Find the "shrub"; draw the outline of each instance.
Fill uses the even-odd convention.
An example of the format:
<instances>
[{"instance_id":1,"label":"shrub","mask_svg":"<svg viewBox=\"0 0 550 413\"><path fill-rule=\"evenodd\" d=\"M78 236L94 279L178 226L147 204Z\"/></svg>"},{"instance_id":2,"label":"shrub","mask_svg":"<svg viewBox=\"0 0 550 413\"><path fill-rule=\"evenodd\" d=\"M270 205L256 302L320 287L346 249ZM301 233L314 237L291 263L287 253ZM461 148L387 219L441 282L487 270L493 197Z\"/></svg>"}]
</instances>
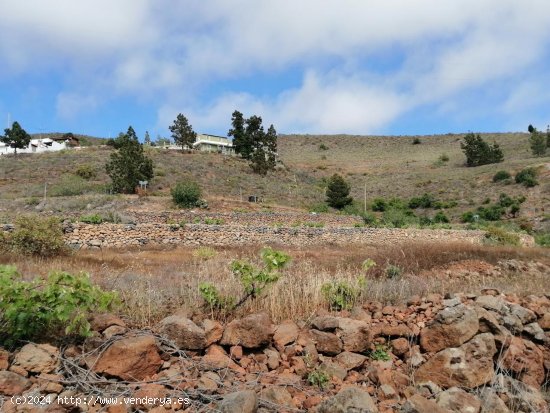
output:
<instances>
[{"instance_id":1,"label":"shrub","mask_svg":"<svg viewBox=\"0 0 550 413\"><path fill-rule=\"evenodd\" d=\"M508 172L504 170L500 170L492 177L493 182L500 182L511 178L511 174Z\"/></svg>"},{"instance_id":2,"label":"shrub","mask_svg":"<svg viewBox=\"0 0 550 413\"><path fill-rule=\"evenodd\" d=\"M443 153L438 159L439 161L444 162L448 162L450 160L449 156L445 153Z\"/></svg>"},{"instance_id":3,"label":"shrub","mask_svg":"<svg viewBox=\"0 0 550 413\"><path fill-rule=\"evenodd\" d=\"M175 204L180 207L189 208L195 207L199 203L201 196L201 190L198 184L194 181L186 181L177 183L175 187L171 189L172 198Z\"/></svg>"},{"instance_id":4,"label":"shrub","mask_svg":"<svg viewBox=\"0 0 550 413\"><path fill-rule=\"evenodd\" d=\"M502 216L505 212L505 210L502 206L498 205L494 205L487 207L480 207L476 210L477 214L481 219L489 221L496 221L500 220Z\"/></svg>"},{"instance_id":5,"label":"shrub","mask_svg":"<svg viewBox=\"0 0 550 413\"><path fill-rule=\"evenodd\" d=\"M319 150L323 150L324 151L329 150L329 147L322 143L322 144L319 145Z\"/></svg>"},{"instance_id":6,"label":"shrub","mask_svg":"<svg viewBox=\"0 0 550 413\"><path fill-rule=\"evenodd\" d=\"M412 142L413 145L417 145L422 143L420 139L417 137L415 137Z\"/></svg>"},{"instance_id":7,"label":"shrub","mask_svg":"<svg viewBox=\"0 0 550 413\"><path fill-rule=\"evenodd\" d=\"M322 293L328 303L331 310L338 311L351 309L355 303L360 293L366 282L364 277L360 277L357 282L357 285L352 285L345 281L335 281L323 284L321 288Z\"/></svg>"},{"instance_id":8,"label":"shrub","mask_svg":"<svg viewBox=\"0 0 550 413\"><path fill-rule=\"evenodd\" d=\"M471 167L494 163L498 163L503 161L503 154L498 144L494 143L490 145L483 140L479 134L475 135L473 133L469 133L464 138L464 142L461 142L461 147L466 157L466 166Z\"/></svg>"},{"instance_id":9,"label":"shrub","mask_svg":"<svg viewBox=\"0 0 550 413\"><path fill-rule=\"evenodd\" d=\"M205 217L204 220L204 224L209 225L222 225L224 224L224 220L220 218L213 218Z\"/></svg>"},{"instance_id":10,"label":"shrub","mask_svg":"<svg viewBox=\"0 0 550 413\"><path fill-rule=\"evenodd\" d=\"M50 195L55 197L62 196L74 196L81 195L89 191L91 188L90 184L84 179L79 176L73 175L63 175L58 183L51 186L48 192Z\"/></svg>"},{"instance_id":11,"label":"shrub","mask_svg":"<svg viewBox=\"0 0 550 413\"><path fill-rule=\"evenodd\" d=\"M376 198L372 200L371 208L372 210L378 212L384 212L388 206L386 200L382 198Z\"/></svg>"},{"instance_id":12,"label":"shrub","mask_svg":"<svg viewBox=\"0 0 550 413\"><path fill-rule=\"evenodd\" d=\"M322 213L328 213L329 211L329 206L325 203L316 203L309 208L309 212Z\"/></svg>"},{"instance_id":13,"label":"shrub","mask_svg":"<svg viewBox=\"0 0 550 413\"><path fill-rule=\"evenodd\" d=\"M412 209L423 208L431 208L433 207L435 203L435 198L430 194L426 193L419 197L411 198L408 204L408 207Z\"/></svg>"},{"instance_id":14,"label":"shrub","mask_svg":"<svg viewBox=\"0 0 550 413\"><path fill-rule=\"evenodd\" d=\"M375 350L371 351L369 355L372 360L383 361L387 361L391 360L391 356L389 354L390 349L385 345L381 344L377 344L376 346L375 344Z\"/></svg>"},{"instance_id":15,"label":"shrub","mask_svg":"<svg viewBox=\"0 0 550 413\"><path fill-rule=\"evenodd\" d=\"M205 246L197 248L193 252L193 256L202 260L207 260L212 258L216 256L216 250L210 247Z\"/></svg>"},{"instance_id":16,"label":"shrub","mask_svg":"<svg viewBox=\"0 0 550 413\"><path fill-rule=\"evenodd\" d=\"M384 212L383 217L383 221L385 226L396 228L402 228L411 225L417 224L418 220L416 216L410 211L399 208L389 208Z\"/></svg>"},{"instance_id":17,"label":"shrub","mask_svg":"<svg viewBox=\"0 0 550 413\"><path fill-rule=\"evenodd\" d=\"M329 374L324 371L319 369L315 369L315 370L309 373L307 379L310 385L319 387L319 389L324 390L330 382L330 378Z\"/></svg>"},{"instance_id":18,"label":"shrub","mask_svg":"<svg viewBox=\"0 0 550 413\"><path fill-rule=\"evenodd\" d=\"M515 175L515 183L522 184L527 187L533 187L539 184L536 179L538 174L536 169L532 167L526 168L522 170Z\"/></svg>"},{"instance_id":19,"label":"shrub","mask_svg":"<svg viewBox=\"0 0 550 413\"><path fill-rule=\"evenodd\" d=\"M438 211L440 212L437 212L433 219L433 222L436 223L449 223L450 221L448 217L442 211Z\"/></svg>"},{"instance_id":20,"label":"shrub","mask_svg":"<svg viewBox=\"0 0 550 413\"><path fill-rule=\"evenodd\" d=\"M91 224L100 224L103 222L103 218L98 214L93 214L89 215L81 216L79 219L79 221L84 223Z\"/></svg>"},{"instance_id":21,"label":"shrub","mask_svg":"<svg viewBox=\"0 0 550 413\"><path fill-rule=\"evenodd\" d=\"M75 175L76 175L86 180L88 180L95 177L97 174L96 170L91 165L87 164L81 164L83 165L79 165L75 171Z\"/></svg>"},{"instance_id":22,"label":"shrub","mask_svg":"<svg viewBox=\"0 0 550 413\"><path fill-rule=\"evenodd\" d=\"M11 346L22 340L30 340L68 336L86 337L90 335L90 325L88 321L89 316L97 312L111 310L118 302L116 292L106 292L96 286L92 285L88 275L83 273L74 275L64 272L56 272L50 273L47 279L35 279L31 281L24 281L13 266L0 266L0 342Z\"/></svg>"},{"instance_id":23,"label":"shrub","mask_svg":"<svg viewBox=\"0 0 550 413\"><path fill-rule=\"evenodd\" d=\"M335 173L329 180L327 185L326 194L326 201L328 205L334 208L338 209L342 209L353 202L353 198L349 196L350 190L349 184L345 181L343 177Z\"/></svg>"},{"instance_id":24,"label":"shrub","mask_svg":"<svg viewBox=\"0 0 550 413\"><path fill-rule=\"evenodd\" d=\"M519 235L508 232L501 228L495 227L488 227L485 235L485 239L487 243L492 244L499 245L503 245L520 246L520 240Z\"/></svg>"},{"instance_id":25,"label":"shrub","mask_svg":"<svg viewBox=\"0 0 550 413\"><path fill-rule=\"evenodd\" d=\"M545 247L550 247L550 232L545 232L547 233L540 233L535 235L535 241L537 245Z\"/></svg>"},{"instance_id":26,"label":"shrub","mask_svg":"<svg viewBox=\"0 0 550 413\"><path fill-rule=\"evenodd\" d=\"M530 133L529 141L531 150L534 156L543 156L546 154L547 146L547 141L546 137L540 132L534 128Z\"/></svg>"},{"instance_id":27,"label":"shrub","mask_svg":"<svg viewBox=\"0 0 550 413\"><path fill-rule=\"evenodd\" d=\"M398 278L402 273L402 268L396 265L390 264L388 264L385 269L385 274L387 278Z\"/></svg>"},{"instance_id":28,"label":"shrub","mask_svg":"<svg viewBox=\"0 0 550 413\"><path fill-rule=\"evenodd\" d=\"M4 242L5 248L9 251L25 255L52 256L66 252L66 247L64 241L62 228L59 220L54 217L45 218L36 216L21 216L15 220L15 230L10 234L6 236Z\"/></svg>"}]
</instances>

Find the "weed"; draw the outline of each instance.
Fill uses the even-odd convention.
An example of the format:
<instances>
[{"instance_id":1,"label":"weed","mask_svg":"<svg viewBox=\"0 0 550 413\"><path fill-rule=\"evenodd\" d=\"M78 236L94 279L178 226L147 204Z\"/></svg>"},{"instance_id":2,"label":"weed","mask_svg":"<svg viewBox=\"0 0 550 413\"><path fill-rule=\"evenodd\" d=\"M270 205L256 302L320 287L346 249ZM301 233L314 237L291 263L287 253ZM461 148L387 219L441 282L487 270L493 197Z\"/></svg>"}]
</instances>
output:
<instances>
[{"instance_id":1,"label":"weed","mask_svg":"<svg viewBox=\"0 0 550 413\"><path fill-rule=\"evenodd\" d=\"M396 265L391 264L387 264L385 270L385 274L387 278L391 279L395 279L401 276L402 272L402 268Z\"/></svg>"},{"instance_id":2,"label":"weed","mask_svg":"<svg viewBox=\"0 0 550 413\"><path fill-rule=\"evenodd\" d=\"M319 387L319 389L324 390L328 385L330 381L330 376L324 371L318 368L308 374L307 380L310 385Z\"/></svg>"},{"instance_id":3,"label":"weed","mask_svg":"<svg viewBox=\"0 0 550 413\"><path fill-rule=\"evenodd\" d=\"M198 248L193 251L193 256L202 260L208 260L215 257L217 255L216 250L211 247L204 246Z\"/></svg>"},{"instance_id":4,"label":"weed","mask_svg":"<svg viewBox=\"0 0 550 413\"><path fill-rule=\"evenodd\" d=\"M504 229L492 226L486 229L485 239L488 244L499 245L503 245L520 246L520 239L518 235L505 231Z\"/></svg>"},{"instance_id":5,"label":"weed","mask_svg":"<svg viewBox=\"0 0 550 413\"><path fill-rule=\"evenodd\" d=\"M103 222L103 218L98 214L93 214L89 215L85 215L80 217L79 220L81 222L89 224L100 224Z\"/></svg>"},{"instance_id":6,"label":"weed","mask_svg":"<svg viewBox=\"0 0 550 413\"><path fill-rule=\"evenodd\" d=\"M25 255L52 256L66 252L66 248L63 237L63 233L59 219L54 217L44 218L36 216L21 216L15 220L15 230L10 234L4 236L0 244L0 249Z\"/></svg>"},{"instance_id":7,"label":"weed","mask_svg":"<svg viewBox=\"0 0 550 413\"><path fill-rule=\"evenodd\" d=\"M387 345L379 344L377 344L374 350L369 353L369 357L373 360L380 361L387 361L391 360L391 356L389 354L390 349L389 349Z\"/></svg>"}]
</instances>

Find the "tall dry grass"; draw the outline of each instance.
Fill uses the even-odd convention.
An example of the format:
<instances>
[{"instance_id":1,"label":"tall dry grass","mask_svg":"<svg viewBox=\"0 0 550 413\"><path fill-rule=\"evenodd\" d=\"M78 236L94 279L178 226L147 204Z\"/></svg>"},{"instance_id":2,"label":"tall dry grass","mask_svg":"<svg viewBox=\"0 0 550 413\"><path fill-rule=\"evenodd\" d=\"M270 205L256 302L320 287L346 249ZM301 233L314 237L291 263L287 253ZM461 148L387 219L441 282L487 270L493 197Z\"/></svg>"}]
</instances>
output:
<instances>
[{"instance_id":1,"label":"tall dry grass","mask_svg":"<svg viewBox=\"0 0 550 413\"><path fill-rule=\"evenodd\" d=\"M549 252L542 249L477 246L469 244L413 244L386 247L332 246L284 249L294 258L282 278L262 296L245 304L234 316L256 311L266 311L277 321L284 319L307 319L320 308L328 308L320 289L324 283L335 281L354 283L359 276L365 274L360 265L367 258L373 259L378 265L368 273L366 286L359 297L361 302L372 300L396 304L405 302L413 295L425 295L430 293L477 292L484 287L495 287L506 293L529 294L541 294L541 286L549 285L550 274L537 273L527 277L522 273L504 272L498 276L479 275L468 277L447 275L439 270L449 264L466 260L477 260L493 264L503 260L516 259L526 262L533 261L550 264ZM176 312L193 313L206 311L197 286L202 282L211 282L224 294L239 297L242 293L239 281L229 270L231 260L244 258L258 263L259 247L217 248L206 253L195 248L181 248L168 249L81 251L68 256L45 259L11 256L0 256L0 263L14 263L26 277L47 274L50 270L60 269L72 272L86 271L102 287L119 292L123 302L122 312L129 322L140 327L153 325L166 315ZM402 276L390 279L385 276L384 269L387 264L399 266L404 271ZM431 270L431 276L421 275Z\"/></svg>"}]
</instances>

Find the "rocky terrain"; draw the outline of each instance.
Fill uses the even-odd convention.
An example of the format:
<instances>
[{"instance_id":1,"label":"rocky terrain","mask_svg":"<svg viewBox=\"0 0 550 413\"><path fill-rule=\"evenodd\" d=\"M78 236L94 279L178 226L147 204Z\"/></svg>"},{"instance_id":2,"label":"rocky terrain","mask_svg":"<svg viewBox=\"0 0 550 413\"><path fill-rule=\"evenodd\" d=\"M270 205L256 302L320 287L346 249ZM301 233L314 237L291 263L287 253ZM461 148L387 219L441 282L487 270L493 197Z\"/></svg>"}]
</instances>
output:
<instances>
[{"instance_id":1,"label":"rocky terrain","mask_svg":"<svg viewBox=\"0 0 550 413\"><path fill-rule=\"evenodd\" d=\"M445 297L435 294L410 299L406 305L386 306L373 301L338 314L320 311L304 322L284 321L274 326L266 314L258 313L234 320L225 325L204 316L170 315L150 330L130 330L123 320L112 314L97 314L92 321L94 335L80 345L27 344L16 351L0 351L0 392L3 396L2 412L61 412L76 411L101 412L148 411L158 413L173 411L198 412L309 412L328 413L351 412L399 412L416 413L461 412L548 412L548 386L550 378L550 298L546 296L527 296L505 295L494 289L485 289L478 295L459 294Z\"/></svg>"}]
</instances>

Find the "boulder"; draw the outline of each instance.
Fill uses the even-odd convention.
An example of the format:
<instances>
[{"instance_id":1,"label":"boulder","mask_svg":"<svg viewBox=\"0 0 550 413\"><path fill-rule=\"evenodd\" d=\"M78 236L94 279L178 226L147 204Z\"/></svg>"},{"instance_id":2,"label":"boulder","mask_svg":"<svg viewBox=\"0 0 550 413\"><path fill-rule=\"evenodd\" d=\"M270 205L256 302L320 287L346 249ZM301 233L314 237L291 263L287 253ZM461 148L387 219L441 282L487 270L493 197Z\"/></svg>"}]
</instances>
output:
<instances>
[{"instance_id":1,"label":"boulder","mask_svg":"<svg viewBox=\"0 0 550 413\"><path fill-rule=\"evenodd\" d=\"M502 368L510 371L523 382L539 389L544 380L544 357L542 352L533 342L516 337L511 337L506 348L502 353L499 362Z\"/></svg>"},{"instance_id":2,"label":"boulder","mask_svg":"<svg viewBox=\"0 0 550 413\"><path fill-rule=\"evenodd\" d=\"M428 352L436 352L451 347L458 347L473 337L478 332L479 326L478 317L476 311L461 304L454 307L448 307L439 312L430 325L425 328L421 331L420 340L421 347Z\"/></svg>"},{"instance_id":3,"label":"boulder","mask_svg":"<svg viewBox=\"0 0 550 413\"><path fill-rule=\"evenodd\" d=\"M338 327L336 331L343 344L343 349L352 352L363 352L367 350L371 339L369 335L369 326L367 322L359 320L355 320L350 318L340 318L338 321Z\"/></svg>"},{"instance_id":4,"label":"boulder","mask_svg":"<svg viewBox=\"0 0 550 413\"><path fill-rule=\"evenodd\" d=\"M322 401L318 406L317 413L348 413L352 412L369 413L377 413L378 409L368 392L357 387L349 386L351 387L345 387L336 394L336 395Z\"/></svg>"},{"instance_id":5,"label":"boulder","mask_svg":"<svg viewBox=\"0 0 550 413\"><path fill-rule=\"evenodd\" d=\"M95 331L102 332L109 327L113 326L126 327L124 321L117 316L111 313L101 313L93 316L90 322L91 329Z\"/></svg>"},{"instance_id":6,"label":"boulder","mask_svg":"<svg viewBox=\"0 0 550 413\"><path fill-rule=\"evenodd\" d=\"M231 359L224 350L223 348L217 345L211 345L208 349L206 353L202 358L203 369L208 370L219 370L228 368L234 371L241 373L245 373L245 370Z\"/></svg>"},{"instance_id":7,"label":"boulder","mask_svg":"<svg viewBox=\"0 0 550 413\"><path fill-rule=\"evenodd\" d=\"M275 329L273 340L277 348L281 348L296 341L298 337L299 331L299 327L291 320L286 320L279 324Z\"/></svg>"},{"instance_id":8,"label":"boulder","mask_svg":"<svg viewBox=\"0 0 550 413\"><path fill-rule=\"evenodd\" d=\"M260 399L269 403L275 405L279 408L284 407L288 407L293 408L292 396L286 388L282 386L270 386L260 391Z\"/></svg>"},{"instance_id":9,"label":"boulder","mask_svg":"<svg viewBox=\"0 0 550 413\"><path fill-rule=\"evenodd\" d=\"M258 398L255 392L251 390L246 390L227 394L219 404L219 411L222 413L256 413L258 409Z\"/></svg>"},{"instance_id":10,"label":"boulder","mask_svg":"<svg viewBox=\"0 0 550 413\"><path fill-rule=\"evenodd\" d=\"M402 413L448 413L448 411L440 407L432 400L427 399L419 394L416 394L407 399L400 411Z\"/></svg>"},{"instance_id":11,"label":"boulder","mask_svg":"<svg viewBox=\"0 0 550 413\"><path fill-rule=\"evenodd\" d=\"M356 353L345 351L336 356L335 359L339 364L348 370L356 369L362 366L367 359L367 357Z\"/></svg>"},{"instance_id":12,"label":"boulder","mask_svg":"<svg viewBox=\"0 0 550 413\"><path fill-rule=\"evenodd\" d=\"M549 313L545 313L538 321L539 326L544 330L550 330L550 311Z\"/></svg>"},{"instance_id":13,"label":"boulder","mask_svg":"<svg viewBox=\"0 0 550 413\"><path fill-rule=\"evenodd\" d=\"M327 332L312 329L310 332L313 342L315 343L315 347L318 352L328 355L335 355L339 354L342 350L343 346L342 342L335 334Z\"/></svg>"},{"instance_id":14,"label":"boulder","mask_svg":"<svg viewBox=\"0 0 550 413\"><path fill-rule=\"evenodd\" d=\"M452 412L461 413L479 413L481 408L481 403L478 398L457 387L453 387L445 391L444 391L437 395L436 401L439 406Z\"/></svg>"},{"instance_id":15,"label":"boulder","mask_svg":"<svg viewBox=\"0 0 550 413\"><path fill-rule=\"evenodd\" d=\"M510 411L507 407L503 400L499 397L493 389L489 388L485 388L480 392L481 408L480 413L510 413Z\"/></svg>"},{"instance_id":16,"label":"boulder","mask_svg":"<svg viewBox=\"0 0 550 413\"><path fill-rule=\"evenodd\" d=\"M59 364L59 350L55 347L48 344L35 344L32 343L24 345L16 355L13 362L13 365L20 367L29 372L36 373L50 373L56 369Z\"/></svg>"},{"instance_id":17,"label":"boulder","mask_svg":"<svg viewBox=\"0 0 550 413\"><path fill-rule=\"evenodd\" d=\"M535 388L517 380L508 375L498 374L496 377L492 387L500 393L504 393L507 407L512 411L516 412L549 413L548 405L542 393Z\"/></svg>"},{"instance_id":18,"label":"boulder","mask_svg":"<svg viewBox=\"0 0 550 413\"><path fill-rule=\"evenodd\" d=\"M154 337L149 335L125 338L114 342L101 354L97 360L88 360L92 370L97 373L102 374L109 377L113 377L128 381L140 381L157 373L163 363L159 355L157 346Z\"/></svg>"},{"instance_id":19,"label":"boulder","mask_svg":"<svg viewBox=\"0 0 550 413\"><path fill-rule=\"evenodd\" d=\"M30 380L20 375L10 371L0 371L0 394L7 396L11 396L15 395L20 394L28 388L31 384Z\"/></svg>"},{"instance_id":20,"label":"boulder","mask_svg":"<svg viewBox=\"0 0 550 413\"><path fill-rule=\"evenodd\" d=\"M234 320L227 325L220 342L223 345L240 345L245 348L258 348L270 344L274 333L273 330L271 320L267 314L263 313L259 313L250 315L244 318Z\"/></svg>"},{"instance_id":21,"label":"boulder","mask_svg":"<svg viewBox=\"0 0 550 413\"><path fill-rule=\"evenodd\" d=\"M217 342L222 338L224 329L221 323L215 320L205 319L202 324L203 324L206 345L207 347Z\"/></svg>"},{"instance_id":22,"label":"boulder","mask_svg":"<svg viewBox=\"0 0 550 413\"><path fill-rule=\"evenodd\" d=\"M421 365L415 374L415 381L420 382L430 380L444 388L457 387L473 388L488 383L492 378L494 374L493 359L496 349L494 337L489 333L483 333L478 335L468 342L459 347L453 348L448 348L437 353L425 363Z\"/></svg>"},{"instance_id":23,"label":"boulder","mask_svg":"<svg viewBox=\"0 0 550 413\"><path fill-rule=\"evenodd\" d=\"M161 320L160 325L160 332L174 342L180 348L186 350L202 350L206 348L206 342L205 331L199 327L190 319L176 315L172 315Z\"/></svg>"},{"instance_id":24,"label":"boulder","mask_svg":"<svg viewBox=\"0 0 550 413\"><path fill-rule=\"evenodd\" d=\"M328 316L317 316L311 321L311 325L316 329L322 331L332 331L336 329L339 325L339 317Z\"/></svg>"}]
</instances>

